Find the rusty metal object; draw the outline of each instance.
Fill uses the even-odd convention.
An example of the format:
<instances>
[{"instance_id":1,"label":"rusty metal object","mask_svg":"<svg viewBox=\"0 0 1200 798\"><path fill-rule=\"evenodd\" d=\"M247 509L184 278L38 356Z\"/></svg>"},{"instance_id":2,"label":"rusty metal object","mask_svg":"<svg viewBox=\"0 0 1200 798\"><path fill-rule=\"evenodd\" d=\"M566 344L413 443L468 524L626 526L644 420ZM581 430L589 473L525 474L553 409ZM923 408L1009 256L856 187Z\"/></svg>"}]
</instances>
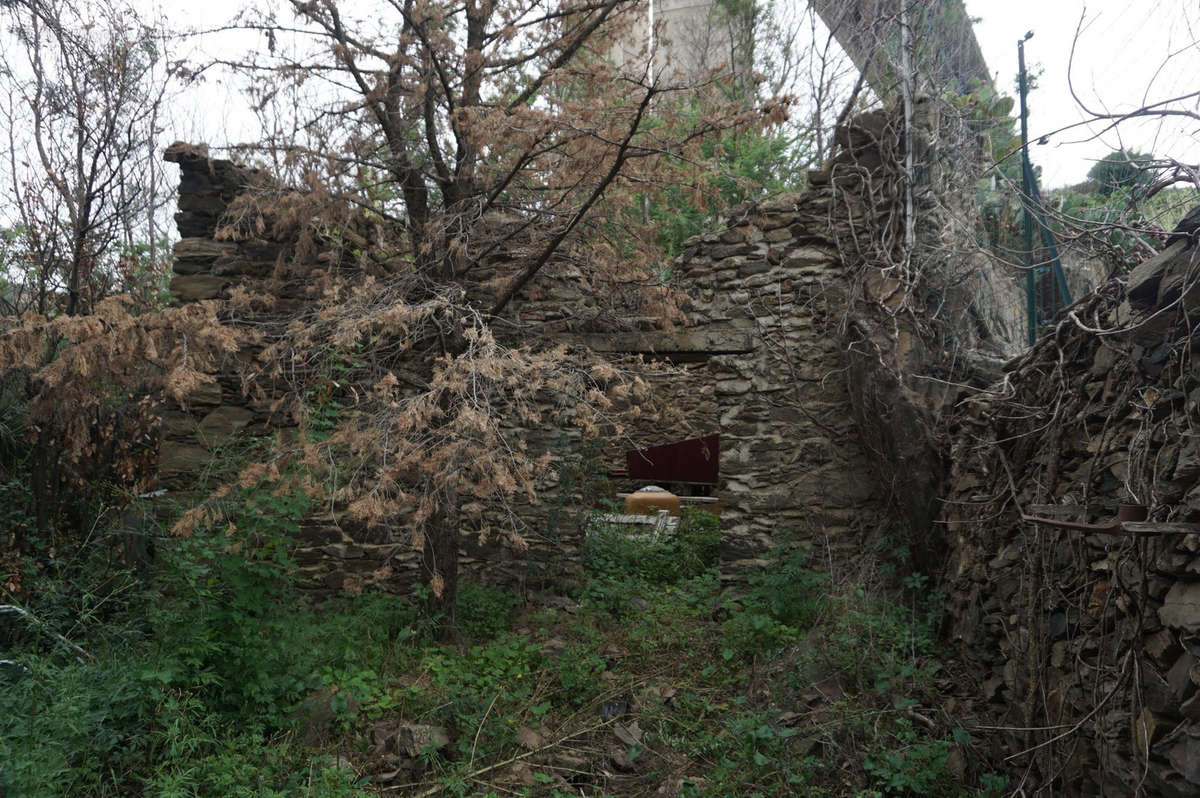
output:
<instances>
[{"instance_id":1,"label":"rusty metal object","mask_svg":"<svg viewBox=\"0 0 1200 798\"><path fill-rule=\"evenodd\" d=\"M719 517L723 509L722 501L719 497L711 496L695 496L677 495L681 511L691 508L703 510ZM625 492L620 492L615 495L620 502L624 502L633 493Z\"/></svg>"},{"instance_id":2,"label":"rusty metal object","mask_svg":"<svg viewBox=\"0 0 1200 798\"><path fill-rule=\"evenodd\" d=\"M1149 510L1147 506L1143 504L1119 504L1116 520L1122 523L1127 522L1141 522L1146 521L1149 515Z\"/></svg>"},{"instance_id":3,"label":"rusty metal object","mask_svg":"<svg viewBox=\"0 0 1200 798\"><path fill-rule=\"evenodd\" d=\"M1200 531L1200 525L1176 524L1155 524L1146 522L1149 515L1148 506L1141 504L1119 504L1116 516L1111 520L1096 524L1070 521L1021 513L1021 520L1050 527L1099 534L1106 534L1132 536L1152 536L1160 534L1189 534Z\"/></svg>"},{"instance_id":4,"label":"rusty metal object","mask_svg":"<svg viewBox=\"0 0 1200 798\"><path fill-rule=\"evenodd\" d=\"M711 435L703 437L626 452L626 473L630 479L651 481L657 484L669 483L703 485L718 485L719 479L720 435Z\"/></svg>"}]
</instances>

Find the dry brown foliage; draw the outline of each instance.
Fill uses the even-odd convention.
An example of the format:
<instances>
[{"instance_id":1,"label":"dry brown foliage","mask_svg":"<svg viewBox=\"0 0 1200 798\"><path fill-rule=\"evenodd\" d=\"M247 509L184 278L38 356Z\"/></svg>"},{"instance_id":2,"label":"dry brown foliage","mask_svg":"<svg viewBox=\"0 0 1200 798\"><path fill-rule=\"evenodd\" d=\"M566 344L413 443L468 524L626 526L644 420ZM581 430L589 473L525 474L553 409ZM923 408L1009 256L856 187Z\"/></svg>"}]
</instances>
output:
<instances>
[{"instance_id":1,"label":"dry brown foliage","mask_svg":"<svg viewBox=\"0 0 1200 798\"><path fill-rule=\"evenodd\" d=\"M650 403L649 385L638 375L582 351L571 352L562 347L512 347L499 342L483 316L455 287L444 287L416 304L404 300L415 291L410 279L367 280L333 283L325 298L288 323L258 355L258 370L246 375L248 390L274 391L276 409L290 416L300 429L296 445L277 449L273 462L252 464L239 478L246 486L290 472L294 489L306 490L355 521L386 528L430 556L428 577L436 596L453 590L457 538L463 533L500 537L517 550L527 547L520 506L538 501L538 486L554 465L549 451L530 442L530 434L549 429L575 429L580 436L623 435L623 423L615 407ZM177 524L175 534L186 534L217 517L216 504L229 494L227 486ZM314 391L338 401L337 423L327 432L312 416Z\"/></svg>"},{"instance_id":2,"label":"dry brown foliage","mask_svg":"<svg viewBox=\"0 0 1200 798\"><path fill-rule=\"evenodd\" d=\"M452 604L458 533L502 534L518 549L525 544L515 504L531 500L550 462L526 432L568 424L583 434L620 434L613 401L637 408L648 388L638 377L591 357L540 344L510 304L569 280L587 306L585 323L606 329L621 325L621 302L668 324L683 317L657 273L663 260L650 231L641 230L644 195L669 185L703 185L703 144L716 136L781 120L787 102L773 101L760 108L722 89L733 78L724 64L674 83L647 69L649 61L612 64L603 55L641 16L633 0L596 0L551 7L534 0L458 4L396 0L368 16L337 0L294 1L289 19L275 12L247 13L245 24L268 34L269 51L234 66L250 77L257 107L272 132L257 149L290 188L255 187L233 206L220 235L233 239L249 234L296 242L292 259L275 276L302 274L316 305L274 330L245 388L276 400L301 428L300 446L287 458L329 489L325 498L366 523L391 526L425 552L430 585ZM306 398L335 396L344 411L329 437L317 436Z\"/></svg>"},{"instance_id":3,"label":"dry brown foliage","mask_svg":"<svg viewBox=\"0 0 1200 798\"><path fill-rule=\"evenodd\" d=\"M158 433L156 406L164 395L182 403L202 384L213 381L223 359L240 347L238 331L219 322L216 303L208 302L136 315L130 313L137 300L121 295L98 302L92 315L48 318L34 314L8 318L0 337L0 372L20 375L30 451L29 461L38 526L44 530L63 509L79 512L86 500L120 503L155 486Z\"/></svg>"},{"instance_id":4,"label":"dry brown foliage","mask_svg":"<svg viewBox=\"0 0 1200 798\"><path fill-rule=\"evenodd\" d=\"M620 303L633 294L639 313L671 322L682 316L655 271L662 259L649 232L639 230L642 193L704 172L701 145L714 136L780 119L785 103L758 108L721 99L719 68L697 76L694 86L670 85L638 64L614 66L600 57L637 7L628 0L597 0L551 8L536 2L467 3L389 2L377 19L352 18L348 3L293 2L294 19L255 18L260 30L306 30L307 50L264 54L259 63L237 65L253 75L260 111L288 109L290 136L268 138L259 151L272 159L280 181L257 180L227 212L217 238L265 237L290 243L271 284L238 286L227 304L200 303L134 317L120 298L102 303L90 318L16 321L0 342L0 368L26 368L35 378L30 420L62 437L66 460L86 457L86 414L102 400L96 385L164 395L182 403L200 384L237 368L247 395L266 400L299 428L298 438L240 475L243 486L270 480L318 496L356 520L392 529L423 552L427 581L448 609L454 603L459 534L499 535L519 550L527 544L518 505L532 501L553 460L529 433L567 427L583 435L622 435L620 416L637 416L648 403L650 386L634 373L589 354L540 343L510 304L569 278L590 309L589 325L620 326ZM177 535L216 521L231 484L179 521ZM270 299L289 280L306 298L299 312ZM339 412L314 417L314 396ZM251 340L261 351L228 358Z\"/></svg>"}]
</instances>

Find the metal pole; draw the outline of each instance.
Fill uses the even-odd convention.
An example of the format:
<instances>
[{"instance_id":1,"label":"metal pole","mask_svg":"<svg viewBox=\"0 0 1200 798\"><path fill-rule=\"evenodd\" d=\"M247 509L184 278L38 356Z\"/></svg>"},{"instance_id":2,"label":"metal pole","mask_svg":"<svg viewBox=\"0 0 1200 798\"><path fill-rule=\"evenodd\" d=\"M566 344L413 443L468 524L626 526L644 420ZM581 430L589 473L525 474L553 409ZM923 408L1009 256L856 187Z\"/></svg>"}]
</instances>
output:
<instances>
[{"instance_id":1,"label":"metal pole","mask_svg":"<svg viewBox=\"0 0 1200 798\"><path fill-rule=\"evenodd\" d=\"M899 0L900 4L902 82L904 113L905 159L905 245L907 254L910 259L916 238L915 223L915 205L913 197L913 182L914 178L913 163L914 157L913 102L914 85L911 53L912 47L912 35L908 15L908 0Z\"/></svg>"},{"instance_id":2,"label":"metal pole","mask_svg":"<svg viewBox=\"0 0 1200 798\"><path fill-rule=\"evenodd\" d=\"M1036 287L1035 269L1033 261L1033 221L1030 206L1032 173L1028 151L1027 111L1027 78L1024 53L1024 43L1033 36L1031 31L1018 41L1020 121L1022 176L1024 234L1028 331L1028 344L1032 346L1036 342L1037 330L1037 305L1035 297Z\"/></svg>"},{"instance_id":3,"label":"metal pole","mask_svg":"<svg viewBox=\"0 0 1200 798\"><path fill-rule=\"evenodd\" d=\"M653 85L655 78L654 66L655 56L655 45L656 45L654 28L655 24L655 9L654 0L649 0L648 19L648 52L647 73L648 83Z\"/></svg>"},{"instance_id":4,"label":"metal pole","mask_svg":"<svg viewBox=\"0 0 1200 798\"><path fill-rule=\"evenodd\" d=\"M1059 293L1062 307L1071 305L1073 300L1066 282L1057 245L1044 210L1044 206L1036 178L1030 165L1029 172L1032 191L1030 199L1040 231L1042 244L1048 254L1046 259Z\"/></svg>"}]
</instances>

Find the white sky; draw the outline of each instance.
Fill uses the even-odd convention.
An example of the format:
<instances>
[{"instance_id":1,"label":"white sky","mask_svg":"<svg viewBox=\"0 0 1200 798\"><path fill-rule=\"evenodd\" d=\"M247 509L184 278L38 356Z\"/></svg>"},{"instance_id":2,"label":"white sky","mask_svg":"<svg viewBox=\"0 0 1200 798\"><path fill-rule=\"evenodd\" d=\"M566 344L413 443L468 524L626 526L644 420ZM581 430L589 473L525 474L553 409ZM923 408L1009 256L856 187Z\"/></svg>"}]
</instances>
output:
<instances>
[{"instance_id":1,"label":"white sky","mask_svg":"<svg viewBox=\"0 0 1200 798\"><path fill-rule=\"evenodd\" d=\"M1069 92L1068 75L1072 43L1082 14L1085 18L1070 75L1077 94L1090 107L1101 112L1126 112L1149 102L1200 90L1200 0L965 0L969 15L980 18L974 29L999 90L1016 97L1017 41L1029 30L1036 34L1026 45L1026 61L1032 72L1039 64L1043 71L1029 99L1031 139L1080 121L1086 116ZM1048 145L1031 147L1031 158L1042 167L1044 185L1053 187L1082 182L1095 160L1122 146L1194 164L1200 161L1200 121L1175 119L1158 124L1125 124L1092 140L1087 140L1103 126L1080 127L1050 136ZM1200 113L1200 105L1193 99L1188 108Z\"/></svg>"},{"instance_id":2,"label":"white sky","mask_svg":"<svg viewBox=\"0 0 1200 798\"><path fill-rule=\"evenodd\" d=\"M1078 96L1097 110L1129 110L1151 100L1200 90L1200 0L965 0L969 15L980 18L974 29L999 89L1015 97L1016 42L1029 29L1036 35L1025 47L1030 70L1042 69L1037 88L1030 96L1030 132L1033 139L1082 120L1086 116L1068 90L1068 66L1077 24L1084 14L1084 29L1078 41L1072 75ZM1121 146L1200 163L1200 121L1178 119L1159 124L1125 124L1090 141L1094 128L1080 127L1052 135L1047 146L1034 146L1031 156L1042 169L1046 188L1081 182L1094 161ZM252 137L256 126L246 110L247 102L235 85L225 85L217 73L174 103L178 116L167 138L209 142L216 147ZM248 4L245 0L144 0L143 7L156 7L175 25L201 30L226 23ZM229 34L181 43L179 54L203 60L202 54L235 57L246 48L266 46L260 34ZM371 0L351 0L349 8L370 4ZM805 0L776 0L801 5ZM1193 100L1190 109L1200 111L1200 106Z\"/></svg>"},{"instance_id":3,"label":"white sky","mask_svg":"<svg viewBox=\"0 0 1200 798\"><path fill-rule=\"evenodd\" d=\"M974 30L999 89L1015 97L1016 41L1030 30L1035 34L1025 47L1030 71L1042 70L1037 87L1030 97L1030 132L1033 139L1084 119L1086 115L1071 95L1068 82L1069 71L1079 98L1095 110L1112 112L1133 109L1146 102L1200 90L1200 0L965 0L969 15L979 18ZM1045 188L1081 182L1095 160L1122 146L1193 163L1200 162L1200 122L1176 119L1154 124L1126 123L1093 139L1100 126L1078 127L1050 136L1048 145L1034 146L1031 156L1042 169ZM192 132L215 143L240 140L251 133L243 110L245 101L231 88L210 80L197 94L203 98ZM173 21L200 28L218 25L230 19L245 3L240 0L206 0L202 3L160 0L159 5ZM1076 45L1074 65L1070 67L1071 49L1082 14L1085 23ZM237 37L239 46L262 46L252 34ZM231 37L221 36L222 49L232 46ZM782 0L800 5L804 0ZM1190 109L1200 111L1194 100Z\"/></svg>"}]
</instances>

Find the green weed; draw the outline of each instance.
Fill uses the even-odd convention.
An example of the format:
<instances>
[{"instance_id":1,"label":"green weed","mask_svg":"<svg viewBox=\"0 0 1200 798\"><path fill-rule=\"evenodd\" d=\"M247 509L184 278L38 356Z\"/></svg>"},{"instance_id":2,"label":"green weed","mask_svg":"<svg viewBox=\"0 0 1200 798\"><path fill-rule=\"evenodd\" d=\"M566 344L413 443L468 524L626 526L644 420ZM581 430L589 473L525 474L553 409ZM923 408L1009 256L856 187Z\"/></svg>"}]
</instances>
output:
<instances>
[{"instance_id":1,"label":"green weed","mask_svg":"<svg viewBox=\"0 0 1200 798\"><path fill-rule=\"evenodd\" d=\"M478 641L487 640L496 636L510 625L513 612L519 604L518 598L511 593L498 588L484 585L468 580L461 580L454 615L455 625L470 639Z\"/></svg>"},{"instance_id":2,"label":"green weed","mask_svg":"<svg viewBox=\"0 0 1200 798\"><path fill-rule=\"evenodd\" d=\"M585 547L585 563L588 573L584 593L585 599L593 605L619 616L629 615L633 609L630 600L662 592L663 586L673 586L707 573L716 567L720 537L719 519L710 513L689 508L684 513L676 533L658 540L632 535L625 528L600 524L590 530Z\"/></svg>"}]
</instances>

